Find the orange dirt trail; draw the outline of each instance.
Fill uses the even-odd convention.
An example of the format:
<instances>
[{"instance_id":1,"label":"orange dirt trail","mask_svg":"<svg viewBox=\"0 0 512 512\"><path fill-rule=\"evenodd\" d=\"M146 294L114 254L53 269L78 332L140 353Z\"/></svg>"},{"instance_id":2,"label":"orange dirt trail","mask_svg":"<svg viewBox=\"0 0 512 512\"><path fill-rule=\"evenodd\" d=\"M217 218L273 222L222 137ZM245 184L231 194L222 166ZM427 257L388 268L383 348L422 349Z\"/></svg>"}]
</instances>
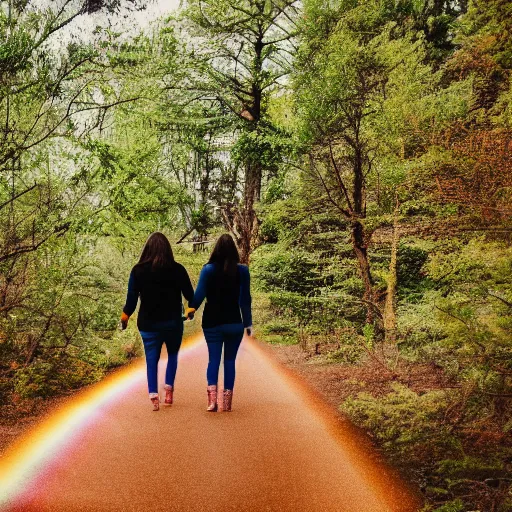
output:
<instances>
[{"instance_id":1,"label":"orange dirt trail","mask_svg":"<svg viewBox=\"0 0 512 512\"><path fill-rule=\"evenodd\" d=\"M381 462L366 440L347 422L342 421L320 399L273 359L267 348L254 341L244 340L237 363L237 380L231 413L207 413L205 375L207 352L203 338L191 339L180 355L174 405L153 413L146 392L145 375L142 363L130 366L117 381L115 376L79 394L67 405L53 413L9 450L0 461L0 509L11 511L57 512L92 511L161 511L342 512L413 512L419 509L418 501L393 471ZM108 390L123 378L121 389L107 400ZM66 435L59 430L68 420L72 426ZM37 452L41 456L39 466L32 464ZM163 360L159 374L163 378Z\"/></svg>"}]
</instances>

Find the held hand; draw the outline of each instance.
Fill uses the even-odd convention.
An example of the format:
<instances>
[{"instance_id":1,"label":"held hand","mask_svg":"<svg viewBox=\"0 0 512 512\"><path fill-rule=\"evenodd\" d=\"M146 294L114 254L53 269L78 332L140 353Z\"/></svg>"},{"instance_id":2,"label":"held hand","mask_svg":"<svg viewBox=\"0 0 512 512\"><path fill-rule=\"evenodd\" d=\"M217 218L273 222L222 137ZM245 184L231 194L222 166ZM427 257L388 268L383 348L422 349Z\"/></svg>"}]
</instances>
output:
<instances>
[{"instance_id":1,"label":"held hand","mask_svg":"<svg viewBox=\"0 0 512 512\"><path fill-rule=\"evenodd\" d=\"M246 332L247 336L252 337L252 334L253 328L254 327L250 326L246 328Z\"/></svg>"},{"instance_id":2,"label":"held hand","mask_svg":"<svg viewBox=\"0 0 512 512\"><path fill-rule=\"evenodd\" d=\"M194 317L196 310L193 308L186 308L185 312L185 316L188 320L192 320Z\"/></svg>"}]
</instances>

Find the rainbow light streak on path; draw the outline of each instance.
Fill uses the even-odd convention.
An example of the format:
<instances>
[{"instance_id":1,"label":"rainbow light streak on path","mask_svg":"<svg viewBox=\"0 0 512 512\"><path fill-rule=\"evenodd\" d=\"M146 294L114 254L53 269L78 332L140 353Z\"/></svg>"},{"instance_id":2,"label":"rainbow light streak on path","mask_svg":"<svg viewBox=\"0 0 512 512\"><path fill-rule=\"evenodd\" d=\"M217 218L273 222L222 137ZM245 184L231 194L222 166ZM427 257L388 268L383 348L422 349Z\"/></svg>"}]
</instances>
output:
<instances>
[{"instance_id":1,"label":"rainbow light streak on path","mask_svg":"<svg viewBox=\"0 0 512 512\"><path fill-rule=\"evenodd\" d=\"M10 504L21 494L27 492L27 483L32 483L42 472L47 464L58 456L73 438L79 435L86 427L91 425L105 406L130 390L136 385L142 385L145 381L145 365L142 360L113 373L100 382L83 391L76 394L39 424L22 435L15 443L10 446L0 459L0 507ZM185 340L180 352L180 356L195 349L202 338L195 336Z\"/></svg>"}]
</instances>

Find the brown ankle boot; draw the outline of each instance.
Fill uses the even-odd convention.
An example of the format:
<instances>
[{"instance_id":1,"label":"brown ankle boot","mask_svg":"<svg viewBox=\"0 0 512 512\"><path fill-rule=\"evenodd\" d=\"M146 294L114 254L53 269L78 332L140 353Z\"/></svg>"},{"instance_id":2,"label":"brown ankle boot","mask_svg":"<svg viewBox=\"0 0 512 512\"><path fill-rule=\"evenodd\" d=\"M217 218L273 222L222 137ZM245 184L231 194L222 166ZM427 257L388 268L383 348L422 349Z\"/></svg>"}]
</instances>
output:
<instances>
[{"instance_id":1,"label":"brown ankle boot","mask_svg":"<svg viewBox=\"0 0 512 512\"><path fill-rule=\"evenodd\" d=\"M164 404L167 405L172 405L173 401L173 390L174 392L173 386L167 384L166 383L164 387L165 389L165 397Z\"/></svg>"},{"instance_id":2,"label":"brown ankle boot","mask_svg":"<svg viewBox=\"0 0 512 512\"><path fill-rule=\"evenodd\" d=\"M223 395L223 411L226 412L231 412L232 404L233 390L231 390L225 389Z\"/></svg>"},{"instance_id":3,"label":"brown ankle boot","mask_svg":"<svg viewBox=\"0 0 512 512\"><path fill-rule=\"evenodd\" d=\"M216 412L218 407L217 402L217 386L215 385L211 385L207 387L208 404L207 409L208 412Z\"/></svg>"}]
</instances>

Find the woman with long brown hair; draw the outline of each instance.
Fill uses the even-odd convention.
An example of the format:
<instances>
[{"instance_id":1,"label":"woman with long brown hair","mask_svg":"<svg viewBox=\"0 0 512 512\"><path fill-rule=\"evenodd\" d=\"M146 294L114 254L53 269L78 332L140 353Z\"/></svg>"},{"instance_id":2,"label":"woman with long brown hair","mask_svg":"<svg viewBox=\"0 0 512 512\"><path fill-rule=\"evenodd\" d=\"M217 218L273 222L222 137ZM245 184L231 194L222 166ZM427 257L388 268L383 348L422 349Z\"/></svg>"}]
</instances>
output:
<instances>
[{"instance_id":1,"label":"woman with long brown hair","mask_svg":"<svg viewBox=\"0 0 512 512\"><path fill-rule=\"evenodd\" d=\"M147 375L149 395L154 411L159 411L158 372L158 364L163 344L166 344L168 359L165 377L165 405L171 405L173 401L174 382L177 368L178 354L181 345L183 333L183 317L182 294L188 302L193 298L194 291L186 269L175 261L169 240L162 233L154 232L148 239L144 247L139 261L133 268L130 275L126 302L121 318L122 329L126 329L129 318L134 312L140 297L140 304L137 323L143 342L147 367Z\"/></svg>"},{"instance_id":2,"label":"woman with long brown hair","mask_svg":"<svg viewBox=\"0 0 512 512\"><path fill-rule=\"evenodd\" d=\"M244 265L239 264L239 254L231 235L225 234L218 239L208 263L202 269L194 298L189 303L192 312L199 308L205 297L207 301L203 312L202 323L203 331L208 346L209 360L207 371L207 391L208 401L207 410L211 412L217 411L217 392L218 376L222 352L224 347L224 378L223 411L231 411L233 391L235 379L235 361L245 330L250 337L252 326L250 285L249 269Z\"/></svg>"}]
</instances>

